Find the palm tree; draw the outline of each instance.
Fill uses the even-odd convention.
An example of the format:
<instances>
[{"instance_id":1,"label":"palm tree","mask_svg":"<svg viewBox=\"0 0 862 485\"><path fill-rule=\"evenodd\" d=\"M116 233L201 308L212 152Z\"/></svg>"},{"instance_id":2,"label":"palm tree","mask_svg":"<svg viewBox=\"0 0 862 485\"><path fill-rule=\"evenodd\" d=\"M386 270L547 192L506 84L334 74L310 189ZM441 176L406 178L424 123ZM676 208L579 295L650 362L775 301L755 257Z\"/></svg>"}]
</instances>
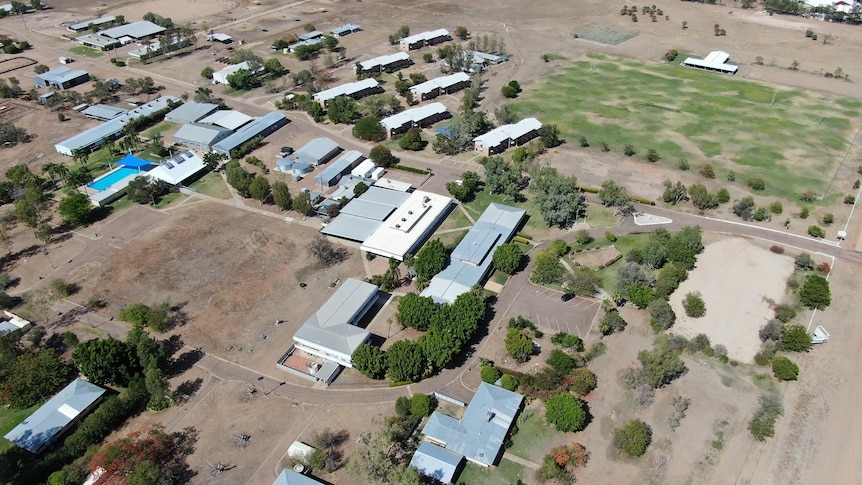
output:
<instances>
[{"instance_id":1,"label":"palm tree","mask_svg":"<svg viewBox=\"0 0 862 485\"><path fill-rule=\"evenodd\" d=\"M114 155L114 153L116 146L116 142L113 138L109 138L104 141L102 147L107 148L110 155Z\"/></svg>"},{"instance_id":2,"label":"palm tree","mask_svg":"<svg viewBox=\"0 0 862 485\"><path fill-rule=\"evenodd\" d=\"M73 149L72 154L73 160L77 163L84 165L88 161L89 157L89 152L82 149Z\"/></svg>"}]
</instances>

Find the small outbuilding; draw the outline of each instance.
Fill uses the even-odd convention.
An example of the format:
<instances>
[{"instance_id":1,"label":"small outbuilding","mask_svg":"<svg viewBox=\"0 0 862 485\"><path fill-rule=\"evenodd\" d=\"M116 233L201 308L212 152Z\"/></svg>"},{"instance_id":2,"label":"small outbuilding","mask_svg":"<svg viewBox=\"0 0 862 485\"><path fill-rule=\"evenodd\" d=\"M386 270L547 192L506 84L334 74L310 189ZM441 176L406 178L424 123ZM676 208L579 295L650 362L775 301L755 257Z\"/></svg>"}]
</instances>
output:
<instances>
[{"instance_id":1,"label":"small outbuilding","mask_svg":"<svg viewBox=\"0 0 862 485\"><path fill-rule=\"evenodd\" d=\"M359 151L351 150L346 152L338 159L315 176L315 183L321 187L330 187L336 185L343 176L349 173L354 168L362 162L365 158Z\"/></svg>"},{"instance_id":2,"label":"small outbuilding","mask_svg":"<svg viewBox=\"0 0 862 485\"><path fill-rule=\"evenodd\" d=\"M428 31L413 35L403 38L399 41L399 45L402 50L407 51L419 49L423 47L436 45L437 44L451 40L453 40L447 29L436 29L438 30Z\"/></svg>"}]
</instances>

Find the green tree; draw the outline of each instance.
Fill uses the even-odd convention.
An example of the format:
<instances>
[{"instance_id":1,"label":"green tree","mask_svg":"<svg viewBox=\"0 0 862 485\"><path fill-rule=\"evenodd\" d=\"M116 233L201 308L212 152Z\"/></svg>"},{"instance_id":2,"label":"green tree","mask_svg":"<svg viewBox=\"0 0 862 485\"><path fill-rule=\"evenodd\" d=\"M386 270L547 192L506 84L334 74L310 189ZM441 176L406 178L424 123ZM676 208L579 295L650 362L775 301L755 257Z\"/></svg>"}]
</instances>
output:
<instances>
[{"instance_id":1,"label":"green tree","mask_svg":"<svg viewBox=\"0 0 862 485\"><path fill-rule=\"evenodd\" d=\"M387 361L385 353L380 348L363 342L357 349L352 356L352 363L357 370L366 376L372 379L382 379L386 373L386 365Z\"/></svg>"},{"instance_id":2,"label":"green tree","mask_svg":"<svg viewBox=\"0 0 862 485\"><path fill-rule=\"evenodd\" d=\"M73 354L73 361L84 376L96 383L105 383L124 387L128 385L134 375L142 371L139 361L134 350L124 342L109 337L108 339L97 339L79 344Z\"/></svg>"},{"instance_id":3,"label":"green tree","mask_svg":"<svg viewBox=\"0 0 862 485\"><path fill-rule=\"evenodd\" d=\"M212 79L214 71L212 67L208 66L204 67L206 68L203 68L200 74L202 78L208 79Z\"/></svg>"},{"instance_id":4,"label":"green tree","mask_svg":"<svg viewBox=\"0 0 862 485\"><path fill-rule=\"evenodd\" d=\"M682 303L686 313L690 317L699 318L705 315L706 311L705 304L699 292L690 292L685 295Z\"/></svg>"},{"instance_id":5,"label":"green tree","mask_svg":"<svg viewBox=\"0 0 862 485\"><path fill-rule=\"evenodd\" d=\"M287 71L277 58L270 58L264 62L263 66L265 72L273 75L274 76L281 76Z\"/></svg>"},{"instance_id":6,"label":"green tree","mask_svg":"<svg viewBox=\"0 0 862 485\"><path fill-rule=\"evenodd\" d=\"M788 358L783 356L774 356L772 366L774 375L780 380L784 381L793 380L797 380L799 371L799 366Z\"/></svg>"},{"instance_id":7,"label":"green tree","mask_svg":"<svg viewBox=\"0 0 862 485\"><path fill-rule=\"evenodd\" d=\"M628 422L621 428L616 429L613 434L613 443L615 448L621 453L634 457L642 456L651 443L652 435L652 430L647 424L640 420L635 419Z\"/></svg>"},{"instance_id":8,"label":"green tree","mask_svg":"<svg viewBox=\"0 0 862 485\"><path fill-rule=\"evenodd\" d=\"M37 353L31 352L24 352L13 358L4 358L3 364L0 368L0 403L19 409L30 407L56 392L70 381L75 374L74 368L57 356L53 349L46 349Z\"/></svg>"},{"instance_id":9,"label":"green tree","mask_svg":"<svg viewBox=\"0 0 862 485\"><path fill-rule=\"evenodd\" d=\"M422 129L417 127L411 127L399 140L399 145L402 150L419 151L423 149L425 144L421 137Z\"/></svg>"},{"instance_id":10,"label":"green tree","mask_svg":"<svg viewBox=\"0 0 862 485\"><path fill-rule=\"evenodd\" d=\"M73 193L63 198L59 205L58 211L61 217L73 225L80 225L85 224L91 221L93 216L94 210L92 203L86 195L81 193Z\"/></svg>"},{"instance_id":11,"label":"green tree","mask_svg":"<svg viewBox=\"0 0 862 485\"><path fill-rule=\"evenodd\" d=\"M391 382L417 382L422 378L427 367L426 361L420 346L413 342L408 340L400 340L393 343L385 353L387 361L387 376Z\"/></svg>"},{"instance_id":12,"label":"green tree","mask_svg":"<svg viewBox=\"0 0 862 485\"><path fill-rule=\"evenodd\" d=\"M272 190L269 180L262 176L258 176L254 178L249 186L249 192L252 198L259 201L261 205L269 200Z\"/></svg>"},{"instance_id":13,"label":"green tree","mask_svg":"<svg viewBox=\"0 0 862 485\"><path fill-rule=\"evenodd\" d=\"M509 85L503 85L501 88L501 93L504 97L509 98L513 98L517 97L518 92L516 89Z\"/></svg>"},{"instance_id":14,"label":"green tree","mask_svg":"<svg viewBox=\"0 0 862 485\"><path fill-rule=\"evenodd\" d=\"M305 192L301 192L293 199L293 209L305 216L311 215L313 211L313 207L311 201L309 193Z\"/></svg>"},{"instance_id":15,"label":"green tree","mask_svg":"<svg viewBox=\"0 0 862 485\"><path fill-rule=\"evenodd\" d=\"M555 147L561 144L562 142L559 137L559 130L556 124L551 124L547 125L544 125L538 130L539 136L543 146L547 149Z\"/></svg>"},{"instance_id":16,"label":"green tree","mask_svg":"<svg viewBox=\"0 0 862 485\"><path fill-rule=\"evenodd\" d=\"M523 363L529 360L534 351L534 345L531 339L521 330L514 328L509 328L504 341L505 347L509 355L518 362Z\"/></svg>"},{"instance_id":17,"label":"green tree","mask_svg":"<svg viewBox=\"0 0 862 485\"><path fill-rule=\"evenodd\" d=\"M369 153L369 158L376 164L385 168L387 168L396 162L390 150L386 146L382 145L377 145L371 149Z\"/></svg>"},{"instance_id":18,"label":"green tree","mask_svg":"<svg viewBox=\"0 0 862 485\"><path fill-rule=\"evenodd\" d=\"M697 183L688 188L688 192L694 206L699 209L702 210L712 209L718 207L719 203L715 195L708 192L708 190L704 184Z\"/></svg>"},{"instance_id":19,"label":"green tree","mask_svg":"<svg viewBox=\"0 0 862 485\"><path fill-rule=\"evenodd\" d=\"M531 180L531 189L535 194L535 201L538 205L545 223L549 226L569 227L575 220L578 214L584 207L584 200L577 187L577 180L574 176L569 177L561 175L551 167L545 167L536 171Z\"/></svg>"},{"instance_id":20,"label":"green tree","mask_svg":"<svg viewBox=\"0 0 862 485\"><path fill-rule=\"evenodd\" d=\"M654 331L668 330L675 323L676 315L669 303L665 299L658 298L649 303L647 308L651 316L650 323Z\"/></svg>"},{"instance_id":21,"label":"green tree","mask_svg":"<svg viewBox=\"0 0 862 485\"><path fill-rule=\"evenodd\" d=\"M560 394L549 397L545 400L546 414L546 421L550 424L554 425L558 431L567 432L575 432L583 430L586 426L587 422L587 404L573 395L567 393L565 394Z\"/></svg>"},{"instance_id":22,"label":"green tree","mask_svg":"<svg viewBox=\"0 0 862 485\"><path fill-rule=\"evenodd\" d=\"M445 246L439 239L435 238L424 245L422 249L417 253L414 263L414 268L416 272L418 280L425 282L429 281L435 275L444 269L448 263L448 256Z\"/></svg>"},{"instance_id":23,"label":"green tree","mask_svg":"<svg viewBox=\"0 0 862 485\"><path fill-rule=\"evenodd\" d=\"M515 243L508 243L498 246L495 250L492 257L494 267L506 274L511 275L515 273L520 267L523 257L523 252L520 246Z\"/></svg>"},{"instance_id":24,"label":"green tree","mask_svg":"<svg viewBox=\"0 0 862 485\"><path fill-rule=\"evenodd\" d=\"M415 416L430 416L433 410L433 399L428 394L418 393L412 396L410 400L411 404L410 409L411 414Z\"/></svg>"},{"instance_id":25,"label":"green tree","mask_svg":"<svg viewBox=\"0 0 862 485\"><path fill-rule=\"evenodd\" d=\"M369 190L369 186L363 182L358 182L354 187L353 192L356 197L360 196Z\"/></svg>"},{"instance_id":26,"label":"green tree","mask_svg":"<svg viewBox=\"0 0 862 485\"><path fill-rule=\"evenodd\" d=\"M438 309L437 305L431 297L423 297L416 293L409 293L399 299L398 304L397 320L406 327L414 328L423 331L428 329L428 326Z\"/></svg>"},{"instance_id":27,"label":"green tree","mask_svg":"<svg viewBox=\"0 0 862 485\"><path fill-rule=\"evenodd\" d=\"M828 281L820 275L812 274L806 277L799 293L800 300L801 304L809 308L815 309L824 309L831 304L831 295Z\"/></svg>"},{"instance_id":28,"label":"green tree","mask_svg":"<svg viewBox=\"0 0 862 485\"><path fill-rule=\"evenodd\" d=\"M351 123L359 118L360 114L357 108L356 102L354 99L347 96L339 96L330 101L327 111L327 116L333 123L340 124L347 124Z\"/></svg>"},{"instance_id":29,"label":"green tree","mask_svg":"<svg viewBox=\"0 0 862 485\"><path fill-rule=\"evenodd\" d=\"M628 205L631 201L626 189L612 180L607 180L602 183L601 189L599 190L598 195L603 205L607 207Z\"/></svg>"},{"instance_id":30,"label":"green tree","mask_svg":"<svg viewBox=\"0 0 862 485\"><path fill-rule=\"evenodd\" d=\"M339 43L338 39L332 36L325 36L322 43L325 48L331 52L335 51Z\"/></svg>"},{"instance_id":31,"label":"green tree","mask_svg":"<svg viewBox=\"0 0 862 485\"><path fill-rule=\"evenodd\" d=\"M226 80L231 88L238 90L248 90L259 87L263 84L260 78L256 73L249 69L243 68L227 76Z\"/></svg>"},{"instance_id":32,"label":"green tree","mask_svg":"<svg viewBox=\"0 0 862 485\"><path fill-rule=\"evenodd\" d=\"M760 399L760 406L752 418L749 422L748 427L754 438L760 441L765 441L766 438L774 436L774 424L778 416L783 414L783 408L779 396L771 396L763 395Z\"/></svg>"},{"instance_id":33,"label":"green tree","mask_svg":"<svg viewBox=\"0 0 862 485\"><path fill-rule=\"evenodd\" d=\"M802 325L794 324L794 325L786 325L781 333L781 338L782 346L784 350L799 352L808 352L812 346L811 338L808 333L806 327Z\"/></svg>"},{"instance_id":34,"label":"green tree","mask_svg":"<svg viewBox=\"0 0 862 485\"><path fill-rule=\"evenodd\" d=\"M546 361L547 364L559 375L565 375L575 368L575 360L565 352L558 349L552 349L550 354Z\"/></svg>"},{"instance_id":35,"label":"green tree","mask_svg":"<svg viewBox=\"0 0 862 485\"><path fill-rule=\"evenodd\" d=\"M540 284L550 284L560 282L565 272L564 268L555 254L547 250L538 252L534 258L535 264L531 278L532 281Z\"/></svg>"},{"instance_id":36,"label":"green tree","mask_svg":"<svg viewBox=\"0 0 862 485\"><path fill-rule=\"evenodd\" d=\"M614 309L606 313L599 323L599 330L604 335L610 335L610 334L623 331L626 327L627 323L619 313L618 311Z\"/></svg>"},{"instance_id":37,"label":"green tree","mask_svg":"<svg viewBox=\"0 0 862 485\"><path fill-rule=\"evenodd\" d=\"M359 120L353 128L352 131L353 136L363 140L378 142L386 138L386 131L380 122L379 118L375 116L365 116Z\"/></svg>"},{"instance_id":38,"label":"green tree","mask_svg":"<svg viewBox=\"0 0 862 485\"><path fill-rule=\"evenodd\" d=\"M659 341L651 351L646 350L639 352L638 359L641 364L644 376L648 384L653 388L659 388L668 384L678 377L685 373L687 369L678 352L672 349L666 341Z\"/></svg>"},{"instance_id":39,"label":"green tree","mask_svg":"<svg viewBox=\"0 0 862 485\"><path fill-rule=\"evenodd\" d=\"M490 384L494 384L501 377L501 373L492 365L482 365L480 374L482 381Z\"/></svg>"},{"instance_id":40,"label":"green tree","mask_svg":"<svg viewBox=\"0 0 862 485\"><path fill-rule=\"evenodd\" d=\"M287 184L281 181L274 181L271 185L273 201L278 208L283 211L290 210L292 206L292 199Z\"/></svg>"},{"instance_id":41,"label":"green tree","mask_svg":"<svg viewBox=\"0 0 862 485\"><path fill-rule=\"evenodd\" d=\"M478 174L472 171L467 171L462 174L460 181L447 182L446 187L451 195L461 202L469 202L473 200L477 192L479 191L481 182Z\"/></svg>"},{"instance_id":42,"label":"green tree","mask_svg":"<svg viewBox=\"0 0 862 485\"><path fill-rule=\"evenodd\" d=\"M563 284L564 288L575 295L584 296L592 296L596 294L602 286L602 278L596 272L589 268L581 267L576 267L573 272L566 272L563 277Z\"/></svg>"}]
</instances>

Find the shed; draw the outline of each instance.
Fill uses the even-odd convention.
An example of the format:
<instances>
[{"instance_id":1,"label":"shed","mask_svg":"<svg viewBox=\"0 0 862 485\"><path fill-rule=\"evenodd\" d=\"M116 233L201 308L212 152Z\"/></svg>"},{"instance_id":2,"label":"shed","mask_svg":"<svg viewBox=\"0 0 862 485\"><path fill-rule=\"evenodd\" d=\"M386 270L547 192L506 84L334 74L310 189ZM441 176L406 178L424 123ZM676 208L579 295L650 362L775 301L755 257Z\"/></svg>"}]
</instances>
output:
<instances>
[{"instance_id":1,"label":"shed","mask_svg":"<svg viewBox=\"0 0 862 485\"><path fill-rule=\"evenodd\" d=\"M232 110L221 110L214 112L210 115L199 120L200 123L211 124L232 130L236 130L253 120L254 118L238 111Z\"/></svg>"},{"instance_id":2,"label":"shed","mask_svg":"<svg viewBox=\"0 0 862 485\"><path fill-rule=\"evenodd\" d=\"M219 105L211 103L202 103L194 101L189 101L166 114L165 119L170 122L185 124L197 122L206 117L219 110Z\"/></svg>"},{"instance_id":3,"label":"shed","mask_svg":"<svg viewBox=\"0 0 862 485\"><path fill-rule=\"evenodd\" d=\"M309 164L315 166L324 164L333 159L342 149L333 141L326 137L320 137L310 141L296 151L293 155L295 159Z\"/></svg>"},{"instance_id":4,"label":"shed","mask_svg":"<svg viewBox=\"0 0 862 485\"><path fill-rule=\"evenodd\" d=\"M281 113L277 112L271 112L266 115L255 119L250 123L246 125L221 141L213 145L212 149L217 152L229 155L231 151L237 149L252 139L258 137L265 137L284 126L290 121Z\"/></svg>"},{"instance_id":5,"label":"shed","mask_svg":"<svg viewBox=\"0 0 862 485\"><path fill-rule=\"evenodd\" d=\"M211 150L213 145L223 140L231 134L232 130L217 126L198 123L189 123L183 125L174 135L174 139L175 143L191 148L207 152Z\"/></svg>"},{"instance_id":6,"label":"shed","mask_svg":"<svg viewBox=\"0 0 862 485\"><path fill-rule=\"evenodd\" d=\"M307 461L312 454L317 450L313 447L305 443L298 441L294 441L289 447L287 453L289 457L297 459L304 461Z\"/></svg>"},{"instance_id":7,"label":"shed","mask_svg":"<svg viewBox=\"0 0 862 485\"><path fill-rule=\"evenodd\" d=\"M330 187L337 184L342 176L348 173L360 163L365 158L359 151L351 150L346 152L338 159L315 176L315 182L318 186L325 187Z\"/></svg>"},{"instance_id":8,"label":"shed","mask_svg":"<svg viewBox=\"0 0 862 485\"><path fill-rule=\"evenodd\" d=\"M351 171L351 175L357 177L365 178L369 178L374 170L378 167L371 159L367 159L363 161Z\"/></svg>"},{"instance_id":9,"label":"shed","mask_svg":"<svg viewBox=\"0 0 862 485\"><path fill-rule=\"evenodd\" d=\"M432 478L441 483L448 484L452 482L464 464L464 456L437 446L428 442L423 442L417 449L410 462L410 466L416 469L424 475Z\"/></svg>"},{"instance_id":10,"label":"shed","mask_svg":"<svg viewBox=\"0 0 862 485\"><path fill-rule=\"evenodd\" d=\"M351 33L357 32L361 30L360 25L349 23L351 24L346 24L336 28L332 29L331 34L335 37L342 37Z\"/></svg>"},{"instance_id":11,"label":"shed","mask_svg":"<svg viewBox=\"0 0 862 485\"><path fill-rule=\"evenodd\" d=\"M89 81L90 77L88 72L83 70L75 70L61 66L38 75L34 77L34 82L36 87L50 87L56 89L68 89L83 83Z\"/></svg>"},{"instance_id":12,"label":"shed","mask_svg":"<svg viewBox=\"0 0 862 485\"><path fill-rule=\"evenodd\" d=\"M56 95L56 91L49 91L49 92L39 95L39 100L40 104L44 105L48 103L48 100L52 97Z\"/></svg>"},{"instance_id":13,"label":"shed","mask_svg":"<svg viewBox=\"0 0 862 485\"><path fill-rule=\"evenodd\" d=\"M97 104L84 109L82 112L85 116L102 121L107 121L115 118L127 112L126 109L119 108L102 104Z\"/></svg>"},{"instance_id":14,"label":"shed","mask_svg":"<svg viewBox=\"0 0 862 485\"><path fill-rule=\"evenodd\" d=\"M384 167L379 167L375 168L371 175L371 179L377 181L381 180L386 171Z\"/></svg>"}]
</instances>

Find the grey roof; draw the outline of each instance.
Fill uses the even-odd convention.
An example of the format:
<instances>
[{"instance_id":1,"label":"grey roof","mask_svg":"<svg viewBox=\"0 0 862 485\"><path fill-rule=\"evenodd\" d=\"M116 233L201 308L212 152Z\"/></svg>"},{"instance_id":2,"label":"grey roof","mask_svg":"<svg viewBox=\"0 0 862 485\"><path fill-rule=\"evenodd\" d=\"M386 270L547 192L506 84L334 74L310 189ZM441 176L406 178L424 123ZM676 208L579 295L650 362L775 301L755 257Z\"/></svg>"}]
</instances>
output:
<instances>
[{"instance_id":1,"label":"grey roof","mask_svg":"<svg viewBox=\"0 0 862 485\"><path fill-rule=\"evenodd\" d=\"M488 467L494 464L523 400L521 395L484 382L479 385L477 391L460 420L435 412L421 432L432 441L438 443L446 449L465 456L469 460Z\"/></svg>"},{"instance_id":2,"label":"grey roof","mask_svg":"<svg viewBox=\"0 0 862 485\"><path fill-rule=\"evenodd\" d=\"M232 132L231 130L217 126L195 123L190 123L182 126L174 135L175 141L179 143L196 144L211 146L218 141Z\"/></svg>"},{"instance_id":3,"label":"grey roof","mask_svg":"<svg viewBox=\"0 0 862 485\"><path fill-rule=\"evenodd\" d=\"M107 36L100 32L88 34L76 37L76 40L82 43L92 45L102 48L114 45L120 45L120 41L114 38Z\"/></svg>"},{"instance_id":4,"label":"grey roof","mask_svg":"<svg viewBox=\"0 0 862 485\"><path fill-rule=\"evenodd\" d=\"M181 106L169 112L165 117L166 120L178 123L191 123L196 122L213 113L219 109L219 105L211 103L201 103L194 101L190 101L185 103Z\"/></svg>"},{"instance_id":5,"label":"grey roof","mask_svg":"<svg viewBox=\"0 0 862 485\"><path fill-rule=\"evenodd\" d=\"M111 28L100 32L103 35L116 39L126 36L138 39L155 35L164 32L166 29L152 22L143 20Z\"/></svg>"},{"instance_id":6,"label":"grey roof","mask_svg":"<svg viewBox=\"0 0 862 485\"><path fill-rule=\"evenodd\" d=\"M320 485L324 483L317 480L312 477L295 472L289 469L283 469L281 473L274 481L272 485Z\"/></svg>"},{"instance_id":7,"label":"grey roof","mask_svg":"<svg viewBox=\"0 0 862 485\"><path fill-rule=\"evenodd\" d=\"M5 435L6 439L31 452L35 453L48 444L63 430L71 423L76 420L96 402L106 390L82 379L76 379Z\"/></svg>"},{"instance_id":8,"label":"grey roof","mask_svg":"<svg viewBox=\"0 0 862 485\"><path fill-rule=\"evenodd\" d=\"M89 107L82 111L83 115L104 121L106 121L117 117L128 111L125 109L102 104L97 104Z\"/></svg>"},{"instance_id":9,"label":"grey roof","mask_svg":"<svg viewBox=\"0 0 862 485\"><path fill-rule=\"evenodd\" d=\"M386 217L405 202L410 197L410 193L397 191L373 186L359 197L352 200L342 209L337 217L328 223L322 231L323 233L346 239L358 241L365 241L380 227Z\"/></svg>"},{"instance_id":10,"label":"grey roof","mask_svg":"<svg viewBox=\"0 0 862 485\"><path fill-rule=\"evenodd\" d=\"M35 79L41 79L47 84L55 83L60 84L76 79L82 76L87 76L89 72L78 69L74 70L65 66L61 66L35 76Z\"/></svg>"},{"instance_id":11,"label":"grey roof","mask_svg":"<svg viewBox=\"0 0 862 485\"><path fill-rule=\"evenodd\" d=\"M351 33L357 31L361 30L361 26L357 24L346 24L342 26L332 29L331 33L336 36L339 36Z\"/></svg>"},{"instance_id":12,"label":"grey roof","mask_svg":"<svg viewBox=\"0 0 862 485\"><path fill-rule=\"evenodd\" d=\"M325 34L322 32L318 30L314 30L314 31L303 34L298 36L298 39L301 41L316 39L323 37Z\"/></svg>"},{"instance_id":13,"label":"grey roof","mask_svg":"<svg viewBox=\"0 0 862 485\"><path fill-rule=\"evenodd\" d=\"M221 111L216 111L202 119L198 120L202 123L207 123L216 125L233 130L237 129L253 120L254 118L238 111L232 110L219 110Z\"/></svg>"},{"instance_id":14,"label":"grey roof","mask_svg":"<svg viewBox=\"0 0 862 485\"><path fill-rule=\"evenodd\" d=\"M70 30L77 31L87 29L92 25L100 25L113 22L116 20L116 16L104 16L99 18L73 24L68 27Z\"/></svg>"},{"instance_id":15,"label":"grey roof","mask_svg":"<svg viewBox=\"0 0 862 485\"><path fill-rule=\"evenodd\" d=\"M168 101L177 102L182 101L178 98L173 96L162 96L156 99L127 112L120 116L97 126L80 133L59 143L55 144L55 149L60 153L72 156L72 152L78 149L83 149L99 143L108 137L115 136L122 131L124 125L128 120L151 114L168 106Z\"/></svg>"},{"instance_id":16,"label":"grey roof","mask_svg":"<svg viewBox=\"0 0 862 485\"><path fill-rule=\"evenodd\" d=\"M317 165L325 163L332 159L341 149L336 142L326 137L320 137L310 141L294 152L293 157L298 160L314 165Z\"/></svg>"},{"instance_id":17,"label":"grey roof","mask_svg":"<svg viewBox=\"0 0 862 485\"><path fill-rule=\"evenodd\" d=\"M346 152L338 159L315 176L315 182L319 185L329 186L334 185L333 181L337 181L341 176L348 172L366 158L358 151L352 150Z\"/></svg>"},{"instance_id":18,"label":"grey roof","mask_svg":"<svg viewBox=\"0 0 862 485\"><path fill-rule=\"evenodd\" d=\"M367 304L371 298L376 298L378 287L360 280L348 278L336 291L303 325L295 334L295 338L304 340L325 348L331 349L347 355L352 355L356 348L367 340L370 335L368 331L355 325L362 317L362 310L367 309Z\"/></svg>"},{"instance_id":19,"label":"grey roof","mask_svg":"<svg viewBox=\"0 0 862 485\"><path fill-rule=\"evenodd\" d=\"M506 243L513 234L523 218L526 212L521 209L492 202L467 234L453 251L450 257L450 264L442 271L432 278L427 288L422 292L422 296L429 296L439 303L452 303L461 294L466 292L485 277L490 267L494 250L500 245Z\"/></svg>"},{"instance_id":20,"label":"grey roof","mask_svg":"<svg viewBox=\"0 0 862 485\"><path fill-rule=\"evenodd\" d=\"M281 127L287 124L288 120L284 115L278 112L271 112L262 117L256 118L250 123L244 126L231 135L211 147L215 151L226 154L242 145L253 138L263 135L267 132Z\"/></svg>"},{"instance_id":21,"label":"grey roof","mask_svg":"<svg viewBox=\"0 0 862 485\"><path fill-rule=\"evenodd\" d=\"M416 469L424 475L433 478L442 483L447 484L452 482L456 474L464 459L462 455L445 449L428 442L423 442L416 450L410 462L410 466Z\"/></svg>"}]
</instances>

